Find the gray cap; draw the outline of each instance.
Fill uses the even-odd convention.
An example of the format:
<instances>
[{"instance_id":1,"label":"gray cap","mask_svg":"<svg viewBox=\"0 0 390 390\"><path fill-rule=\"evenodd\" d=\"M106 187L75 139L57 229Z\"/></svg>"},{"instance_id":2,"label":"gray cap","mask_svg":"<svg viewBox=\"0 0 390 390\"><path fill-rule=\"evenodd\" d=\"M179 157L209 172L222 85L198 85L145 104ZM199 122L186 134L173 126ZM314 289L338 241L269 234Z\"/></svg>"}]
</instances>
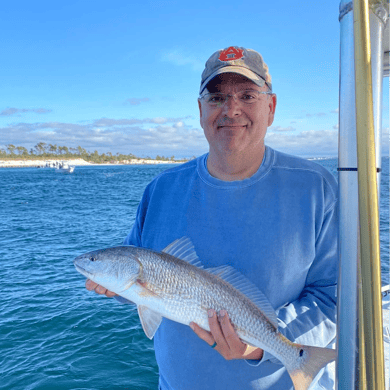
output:
<instances>
[{"instance_id":1,"label":"gray cap","mask_svg":"<svg viewBox=\"0 0 390 390\"><path fill-rule=\"evenodd\" d=\"M268 67L263 60L262 56L257 52L251 49L246 49L242 47L232 46L219 50L212 55L207 61L201 77L200 94L201 94L209 82L216 76L223 73L235 73L245 76L259 86L264 86L266 83L272 92L272 88L271 77L268 72Z\"/></svg>"}]
</instances>

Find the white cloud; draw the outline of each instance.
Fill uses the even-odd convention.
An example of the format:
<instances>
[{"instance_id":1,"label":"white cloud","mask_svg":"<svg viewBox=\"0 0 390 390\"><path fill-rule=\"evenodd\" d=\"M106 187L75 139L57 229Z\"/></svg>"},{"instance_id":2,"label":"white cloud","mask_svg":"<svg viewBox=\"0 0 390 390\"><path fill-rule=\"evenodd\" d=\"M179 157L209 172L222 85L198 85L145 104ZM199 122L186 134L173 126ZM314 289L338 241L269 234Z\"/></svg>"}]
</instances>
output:
<instances>
[{"instance_id":1,"label":"white cloud","mask_svg":"<svg viewBox=\"0 0 390 390\"><path fill-rule=\"evenodd\" d=\"M327 116L327 114L323 112L318 112L320 113L309 114L311 113L306 114L306 117L322 117Z\"/></svg>"},{"instance_id":2,"label":"white cloud","mask_svg":"<svg viewBox=\"0 0 390 390\"><path fill-rule=\"evenodd\" d=\"M170 51L166 51L161 57L162 62L169 62L177 66L190 66L193 70L198 72L204 70L204 62L197 58L192 55L183 52L177 49L174 49Z\"/></svg>"},{"instance_id":3,"label":"white cloud","mask_svg":"<svg viewBox=\"0 0 390 390\"><path fill-rule=\"evenodd\" d=\"M389 156L389 154L390 138L389 127L382 129L382 141L381 139L382 145L382 154L386 156Z\"/></svg>"},{"instance_id":4,"label":"white cloud","mask_svg":"<svg viewBox=\"0 0 390 390\"><path fill-rule=\"evenodd\" d=\"M311 130L309 131L304 131L298 134L291 135L283 133L272 132L267 135L265 140L267 145L284 152L301 156L337 156L338 139L338 135L337 131L331 130Z\"/></svg>"},{"instance_id":5,"label":"white cloud","mask_svg":"<svg viewBox=\"0 0 390 390\"><path fill-rule=\"evenodd\" d=\"M159 117L155 117L157 118L153 118L152 123L160 124L168 122L168 119L167 118Z\"/></svg>"},{"instance_id":6,"label":"white cloud","mask_svg":"<svg viewBox=\"0 0 390 390\"><path fill-rule=\"evenodd\" d=\"M6 109L5 109L0 112L0 116L10 116L14 115L20 117L22 113L32 112L40 114L43 114L52 112L52 110L43 108L33 109L24 109L12 108L8 108Z\"/></svg>"},{"instance_id":7,"label":"white cloud","mask_svg":"<svg viewBox=\"0 0 390 390\"><path fill-rule=\"evenodd\" d=\"M75 147L80 146L91 152L95 150L101 153L110 151L114 154L118 152L126 154L130 153L141 156L172 155L179 157L189 157L202 154L209 149L202 130L186 125L185 118L159 118L133 119L118 119L102 118L89 123L77 124L56 122L38 123L18 123L0 129L2 135L2 142L6 145L10 143L30 149L40 142L55 144L59 146Z\"/></svg>"},{"instance_id":8,"label":"white cloud","mask_svg":"<svg viewBox=\"0 0 390 390\"><path fill-rule=\"evenodd\" d=\"M80 146L91 152L97 149L99 153L110 152L114 154L118 152L127 154L132 153L139 156L174 155L178 157L188 157L205 153L209 148L202 129L193 127L187 124L186 120L193 117L188 116L175 118L159 117L138 119L138 118L123 119L103 118L81 123L68 123L58 122L16 123L0 128L1 140L2 145L12 144L25 147L29 150L40 142L55 144L61 146L75 147ZM338 144L338 136L337 125L329 130L311 130L298 133L294 127L271 126L265 140L267 145L284 152L307 157L337 156ZM385 127L382 133L382 151L388 154L389 142L389 128Z\"/></svg>"},{"instance_id":9,"label":"white cloud","mask_svg":"<svg viewBox=\"0 0 390 390\"><path fill-rule=\"evenodd\" d=\"M332 156L336 157L338 154L338 127L337 125L331 130L317 130L303 131L297 134L290 134L282 132L268 132L265 140L266 144L278 150L288 153L306 157L312 156L313 157L322 157ZM389 128L382 128L382 138L381 143L382 155L389 155Z\"/></svg>"},{"instance_id":10,"label":"white cloud","mask_svg":"<svg viewBox=\"0 0 390 390\"><path fill-rule=\"evenodd\" d=\"M160 124L172 122L176 122L181 120L191 118L188 116L184 118L175 118L157 117L153 118L135 119L136 118L130 119L117 119L103 118L93 121L93 126L107 127L120 126L131 125L140 124L138 125L147 124Z\"/></svg>"},{"instance_id":11,"label":"white cloud","mask_svg":"<svg viewBox=\"0 0 390 390\"><path fill-rule=\"evenodd\" d=\"M324 112L310 113L305 113L306 117L310 118L317 117L319 118L328 116L330 114L338 114L339 110L338 107L337 109L332 110L328 112Z\"/></svg>"},{"instance_id":12,"label":"white cloud","mask_svg":"<svg viewBox=\"0 0 390 390\"><path fill-rule=\"evenodd\" d=\"M272 126L268 128L268 132L284 132L295 131L296 129L291 126L286 127L278 126Z\"/></svg>"},{"instance_id":13,"label":"white cloud","mask_svg":"<svg viewBox=\"0 0 390 390\"><path fill-rule=\"evenodd\" d=\"M127 103L131 105L138 105L144 102L148 102L151 100L148 98L130 98L126 100L126 104Z\"/></svg>"}]
</instances>

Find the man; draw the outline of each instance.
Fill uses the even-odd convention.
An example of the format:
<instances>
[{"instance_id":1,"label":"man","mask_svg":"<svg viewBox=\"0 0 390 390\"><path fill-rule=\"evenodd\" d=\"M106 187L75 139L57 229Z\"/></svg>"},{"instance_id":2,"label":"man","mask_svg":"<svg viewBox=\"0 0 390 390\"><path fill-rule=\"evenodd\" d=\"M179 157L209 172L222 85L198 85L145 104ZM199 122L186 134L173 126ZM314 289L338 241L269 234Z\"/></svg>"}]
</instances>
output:
<instances>
[{"instance_id":1,"label":"man","mask_svg":"<svg viewBox=\"0 0 390 390\"><path fill-rule=\"evenodd\" d=\"M163 172L148 185L139 206L135 223L124 244L161 250L176 239L185 236L192 240L196 251L205 268L229 264L251 281L267 296L278 315L279 330L291 340L303 344L326 347L335 338L337 258L336 182L329 172L317 164L275 151L264 144L267 128L273 123L276 105L276 100L267 66L259 53L239 46L217 51L210 57L202 74L199 100L200 121L209 145L209 153L185 164ZM210 333L192 322L190 327L164 319L154 337L156 357L159 366L160 388L164 390L207 389L270 389L279 390L292 389L292 382L283 365L267 352L241 342L229 320L229 313L209 311ZM317 377L316 389L333 389L333 383L327 366ZM111 292L87 280L87 289L113 296Z\"/></svg>"}]
</instances>

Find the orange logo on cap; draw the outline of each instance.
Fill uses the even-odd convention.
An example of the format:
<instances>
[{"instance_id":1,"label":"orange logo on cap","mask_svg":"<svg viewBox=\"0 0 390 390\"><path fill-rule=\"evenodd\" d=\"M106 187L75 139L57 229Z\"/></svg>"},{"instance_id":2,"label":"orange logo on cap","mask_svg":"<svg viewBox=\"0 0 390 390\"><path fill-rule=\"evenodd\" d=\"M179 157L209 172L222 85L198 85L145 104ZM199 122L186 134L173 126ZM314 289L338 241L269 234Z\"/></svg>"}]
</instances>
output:
<instances>
[{"instance_id":1,"label":"orange logo on cap","mask_svg":"<svg viewBox=\"0 0 390 390\"><path fill-rule=\"evenodd\" d=\"M224 61L228 61L241 59L243 56L243 50L235 47L230 47L221 52L221 53L219 57L219 60Z\"/></svg>"}]
</instances>

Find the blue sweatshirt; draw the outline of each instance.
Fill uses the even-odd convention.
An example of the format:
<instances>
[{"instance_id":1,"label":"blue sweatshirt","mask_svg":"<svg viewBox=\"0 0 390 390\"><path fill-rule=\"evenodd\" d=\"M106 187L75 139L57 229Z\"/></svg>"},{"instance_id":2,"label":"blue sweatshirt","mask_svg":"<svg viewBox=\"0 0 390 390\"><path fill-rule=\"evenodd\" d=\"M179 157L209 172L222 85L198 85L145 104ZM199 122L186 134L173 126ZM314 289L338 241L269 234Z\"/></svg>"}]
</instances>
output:
<instances>
[{"instance_id":1,"label":"blue sweatshirt","mask_svg":"<svg viewBox=\"0 0 390 390\"><path fill-rule=\"evenodd\" d=\"M250 178L239 181L226 182L211 176L206 167L208 154L162 173L147 186L138 209L135 223L124 243L157 250L161 250L176 239L186 236L192 240L198 256L206 268L229 264L243 274L267 296L278 317L279 330L292 341L309 345L325 347L334 339L336 330L337 237L337 185L333 176L324 168L316 163L281 153L267 147L259 170ZM229 390L264 389L282 390L293 389L291 380L284 366L269 353L265 353L260 362L240 360L227 361L192 331L189 327L164 318L154 338L154 343L162 390ZM333 377L327 366L315 379L314 389L333 389Z\"/></svg>"}]
</instances>

